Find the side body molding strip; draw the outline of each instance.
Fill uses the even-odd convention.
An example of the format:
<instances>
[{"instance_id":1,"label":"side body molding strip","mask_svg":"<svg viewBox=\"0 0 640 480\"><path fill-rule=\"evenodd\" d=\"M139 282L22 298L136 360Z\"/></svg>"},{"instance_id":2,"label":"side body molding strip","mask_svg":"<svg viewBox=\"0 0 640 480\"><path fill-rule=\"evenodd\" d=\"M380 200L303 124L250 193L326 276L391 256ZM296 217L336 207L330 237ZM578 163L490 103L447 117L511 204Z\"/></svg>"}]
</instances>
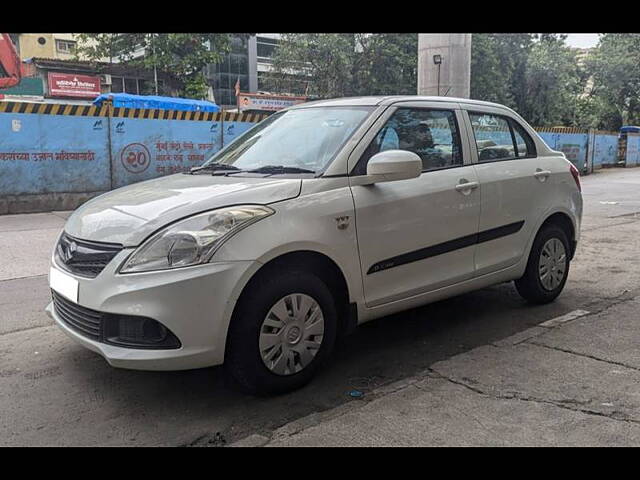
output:
<instances>
[{"instance_id":1,"label":"side body molding strip","mask_svg":"<svg viewBox=\"0 0 640 480\"><path fill-rule=\"evenodd\" d=\"M406 253L380 261L371 266L367 272L367 275L391 268L399 266L432 257L477 244L489 241L513 234L518 232L524 224L524 220L494 228L485 231L451 240L445 242Z\"/></svg>"}]
</instances>

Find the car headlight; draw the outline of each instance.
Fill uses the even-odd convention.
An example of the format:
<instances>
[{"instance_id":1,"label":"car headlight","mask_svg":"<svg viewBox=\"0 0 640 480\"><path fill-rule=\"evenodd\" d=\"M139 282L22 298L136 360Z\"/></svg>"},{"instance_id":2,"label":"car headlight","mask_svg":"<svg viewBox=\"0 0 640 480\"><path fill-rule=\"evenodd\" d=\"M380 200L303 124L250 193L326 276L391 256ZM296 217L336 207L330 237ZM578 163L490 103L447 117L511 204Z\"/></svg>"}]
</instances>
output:
<instances>
[{"instance_id":1,"label":"car headlight","mask_svg":"<svg viewBox=\"0 0 640 480\"><path fill-rule=\"evenodd\" d=\"M219 247L230 237L242 229L253 223L274 213L274 210L266 206L250 205L223 208L195 215L171 225L155 234L141 245L128 259L121 269L119 273L128 273L170 269L207 263Z\"/></svg>"}]
</instances>

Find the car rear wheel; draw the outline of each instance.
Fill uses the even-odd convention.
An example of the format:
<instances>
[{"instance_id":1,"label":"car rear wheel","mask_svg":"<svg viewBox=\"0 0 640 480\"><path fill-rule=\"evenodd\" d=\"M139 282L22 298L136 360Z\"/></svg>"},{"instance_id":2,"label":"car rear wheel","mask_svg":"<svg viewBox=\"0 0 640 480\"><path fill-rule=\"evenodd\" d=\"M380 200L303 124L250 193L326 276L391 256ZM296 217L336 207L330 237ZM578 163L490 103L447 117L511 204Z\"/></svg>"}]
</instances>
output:
<instances>
[{"instance_id":1,"label":"car rear wheel","mask_svg":"<svg viewBox=\"0 0 640 480\"><path fill-rule=\"evenodd\" d=\"M532 303L542 304L551 302L561 293L567 280L570 263L570 248L567 236L563 229L556 225L550 224L543 227L538 233L534 241L523 278L515 281L516 289L523 298Z\"/></svg>"},{"instance_id":2,"label":"car rear wheel","mask_svg":"<svg viewBox=\"0 0 640 480\"><path fill-rule=\"evenodd\" d=\"M250 285L240 299L230 327L228 348L225 363L225 369L234 386L246 393L262 395L287 392L301 387L309 382L331 351L335 342L337 316L334 300L328 287L316 275L303 271L288 271L271 275L264 275Z\"/></svg>"}]
</instances>

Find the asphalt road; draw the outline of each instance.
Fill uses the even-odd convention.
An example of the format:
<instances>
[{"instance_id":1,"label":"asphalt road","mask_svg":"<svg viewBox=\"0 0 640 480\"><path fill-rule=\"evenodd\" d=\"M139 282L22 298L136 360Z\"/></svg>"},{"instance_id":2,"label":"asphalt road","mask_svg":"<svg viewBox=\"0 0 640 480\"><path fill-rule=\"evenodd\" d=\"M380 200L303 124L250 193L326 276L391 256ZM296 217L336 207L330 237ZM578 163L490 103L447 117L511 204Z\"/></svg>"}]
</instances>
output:
<instances>
[{"instance_id":1,"label":"asphalt road","mask_svg":"<svg viewBox=\"0 0 640 480\"><path fill-rule=\"evenodd\" d=\"M270 398L253 398L226 389L219 367L181 372L142 372L113 369L98 355L75 344L53 325L43 311L50 297L47 281L49 255L67 213L0 216L0 249L3 261L0 265L0 445L225 445L253 434L266 435L288 423L317 412L322 412L352 401L349 392L354 389L366 392L409 378L433 365L475 348L494 343L576 309L599 313L640 294L640 258L637 254L640 243L640 169L614 169L582 178L585 209L582 237L564 293L551 305L531 307L522 301L511 284L503 284L367 323L339 346L331 362L309 386L291 394Z\"/></svg>"}]
</instances>

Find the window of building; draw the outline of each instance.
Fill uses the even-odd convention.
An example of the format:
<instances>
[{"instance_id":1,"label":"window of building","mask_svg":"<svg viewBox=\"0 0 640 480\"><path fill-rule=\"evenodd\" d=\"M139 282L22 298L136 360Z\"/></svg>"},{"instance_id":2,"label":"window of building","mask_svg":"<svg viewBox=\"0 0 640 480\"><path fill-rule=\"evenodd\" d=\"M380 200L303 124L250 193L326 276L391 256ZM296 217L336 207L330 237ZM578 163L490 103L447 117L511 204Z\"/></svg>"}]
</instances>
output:
<instances>
[{"instance_id":1,"label":"window of building","mask_svg":"<svg viewBox=\"0 0 640 480\"><path fill-rule=\"evenodd\" d=\"M260 61L270 61L274 54L279 42L278 40L269 38L261 37L257 37L257 56Z\"/></svg>"},{"instance_id":2,"label":"window of building","mask_svg":"<svg viewBox=\"0 0 640 480\"><path fill-rule=\"evenodd\" d=\"M535 148L531 138L520 125L504 116L482 113L470 113L469 115L475 138L479 162L514 159L520 157L535 156Z\"/></svg>"},{"instance_id":3,"label":"window of building","mask_svg":"<svg viewBox=\"0 0 640 480\"><path fill-rule=\"evenodd\" d=\"M208 80L214 91L214 96L217 104L224 107L236 107L235 85L238 80L240 81L240 90L244 92L249 92L249 71L248 48L248 39L241 36L233 36L231 40L231 52L224 57L222 61L210 66L205 70Z\"/></svg>"},{"instance_id":4,"label":"window of building","mask_svg":"<svg viewBox=\"0 0 640 480\"><path fill-rule=\"evenodd\" d=\"M138 80L134 78L124 78L124 92L127 93L133 94L137 94L139 93L138 86Z\"/></svg>"},{"instance_id":5,"label":"window of building","mask_svg":"<svg viewBox=\"0 0 640 480\"><path fill-rule=\"evenodd\" d=\"M155 86L152 81L136 78L122 77L112 76L111 93L124 93L146 95L155 94ZM159 93L163 92L163 83L160 79L159 83Z\"/></svg>"},{"instance_id":6,"label":"window of building","mask_svg":"<svg viewBox=\"0 0 640 480\"><path fill-rule=\"evenodd\" d=\"M248 37L244 36L232 36L230 40L230 52L235 53L246 54L248 46Z\"/></svg>"},{"instance_id":7,"label":"window of building","mask_svg":"<svg viewBox=\"0 0 640 480\"><path fill-rule=\"evenodd\" d=\"M139 79L138 82L138 90L140 95L151 95L155 94L155 87L154 82L141 79Z\"/></svg>"},{"instance_id":8,"label":"window of building","mask_svg":"<svg viewBox=\"0 0 640 480\"><path fill-rule=\"evenodd\" d=\"M417 154L422 159L423 171L429 171L463 165L459 135L454 112L449 110L441 110L401 108L395 112L381 129L365 151L356 168L356 174L366 174L366 164L373 155L382 151L393 149L407 150Z\"/></svg>"},{"instance_id":9,"label":"window of building","mask_svg":"<svg viewBox=\"0 0 640 480\"><path fill-rule=\"evenodd\" d=\"M60 53L66 53L70 54L74 52L76 47L77 42L68 40L62 40L56 39L56 50Z\"/></svg>"},{"instance_id":10,"label":"window of building","mask_svg":"<svg viewBox=\"0 0 640 480\"><path fill-rule=\"evenodd\" d=\"M111 82L112 80L111 88L111 92L114 93L123 93L124 91L124 87L123 78L121 77L111 76Z\"/></svg>"}]
</instances>

